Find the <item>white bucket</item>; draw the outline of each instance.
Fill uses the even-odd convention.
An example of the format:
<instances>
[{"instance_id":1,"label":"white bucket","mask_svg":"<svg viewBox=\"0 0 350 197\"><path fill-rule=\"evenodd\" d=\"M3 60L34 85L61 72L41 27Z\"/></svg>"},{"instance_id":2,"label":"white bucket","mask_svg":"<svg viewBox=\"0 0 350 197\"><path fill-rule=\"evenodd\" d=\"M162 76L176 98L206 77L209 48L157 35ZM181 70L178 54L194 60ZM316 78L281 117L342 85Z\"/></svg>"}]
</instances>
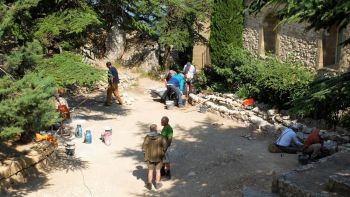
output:
<instances>
[{"instance_id":1,"label":"white bucket","mask_svg":"<svg viewBox=\"0 0 350 197\"><path fill-rule=\"evenodd\" d=\"M166 108L170 110L171 109L173 109L174 105L174 101L166 101L165 105L166 103Z\"/></svg>"}]
</instances>

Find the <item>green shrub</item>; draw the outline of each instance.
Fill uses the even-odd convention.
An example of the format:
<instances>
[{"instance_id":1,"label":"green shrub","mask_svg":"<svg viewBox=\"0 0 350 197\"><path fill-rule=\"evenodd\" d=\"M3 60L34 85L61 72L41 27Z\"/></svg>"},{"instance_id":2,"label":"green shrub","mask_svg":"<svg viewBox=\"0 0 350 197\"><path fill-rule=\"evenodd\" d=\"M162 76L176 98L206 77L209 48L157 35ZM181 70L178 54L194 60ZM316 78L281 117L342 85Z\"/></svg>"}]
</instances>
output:
<instances>
[{"instance_id":1,"label":"green shrub","mask_svg":"<svg viewBox=\"0 0 350 197\"><path fill-rule=\"evenodd\" d=\"M334 77L326 77L320 78L311 83L305 94L299 96L293 103L292 111L298 115L303 116L311 116L314 118L321 118L326 119L330 126L335 126L342 122L346 125L348 121L347 119L348 115L342 116L342 111L348 112L350 105L350 71L341 75Z\"/></svg>"},{"instance_id":2,"label":"green shrub","mask_svg":"<svg viewBox=\"0 0 350 197\"><path fill-rule=\"evenodd\" d=\"M16 81L6 77L0 78L0 139L8 138L21 133L32 132L40 130L58 121L58 114L54 109L53 100L51 100L55 85L54 80L51 78L45 77L36 73L28 73L21 79Z\"/></svg>"},{"instance_id":3,"label":"green shrub","mask_svg":"<svg viewBox=\"0 0 350 197\"><path fill-rule=\"evenodd\" d=\"M73 86L89 86L102 79L104 72L82 62L82 57L78 55L71 52L62 52L64 53L54 55L53 58L47 59L41 63L37 70L44 76L52 77L55 81L57 85L62 87Z\"/></svg>"},{"instance_id":4,"label":"green shrub","mask_svg":"<svg viewBox=\"0 0 350 197\"><path fill-rule=\"evenodd\" d=\"M246 64L236 67L235 78L239 95L253 97L261 101L282 107L287 106L294 100L304 94L307 89L309 84L314 78L314 74L302 66L292 62L283 63L274 58L270 58L266 61L256 60L246 61Z\"/></svg>"}]
</instances>

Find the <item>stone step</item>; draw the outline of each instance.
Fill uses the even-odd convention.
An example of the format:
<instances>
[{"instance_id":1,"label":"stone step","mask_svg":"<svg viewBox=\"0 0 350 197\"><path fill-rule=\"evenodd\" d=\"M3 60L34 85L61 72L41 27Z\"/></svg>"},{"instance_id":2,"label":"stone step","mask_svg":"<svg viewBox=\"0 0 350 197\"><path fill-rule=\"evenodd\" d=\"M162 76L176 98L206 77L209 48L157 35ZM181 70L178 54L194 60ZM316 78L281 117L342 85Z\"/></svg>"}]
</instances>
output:
<instances>
[{"instance_id":1,"label":"stone step","mask_svg":"<svg viewBox=\"0 0 350 197\"><path fill-rule=\"evenodd\" d=\"M337 194L343 195L345 196L350 194L350 170L344 170L346 171L339 172L335 175L330 176L328 182L328 187L329 191L339 193Z\"/></svg>"},{"instance_id":2,"label":"stone step","mask_svg":"<svg viewBox=\"0 0 350 197\"><path fill-rule=\"evenodd\" d=\"M275 178L272 185L272 191L282 197L333 197L349 196L349 181L350 151L343 151L322 159L317 162L306 165L294 170L280 175Z\"/></svg>"},{"instance_id":3,"label":"stone step","mask_svg":"<svg viewBox=\"0 0 350 197\"><path fill-rule=\"evenodd\" d=\"M258 190L248 187L244 187L242 191L242 197L277 197L277 195L272 193Z\"/></svg>"}]
</instances>

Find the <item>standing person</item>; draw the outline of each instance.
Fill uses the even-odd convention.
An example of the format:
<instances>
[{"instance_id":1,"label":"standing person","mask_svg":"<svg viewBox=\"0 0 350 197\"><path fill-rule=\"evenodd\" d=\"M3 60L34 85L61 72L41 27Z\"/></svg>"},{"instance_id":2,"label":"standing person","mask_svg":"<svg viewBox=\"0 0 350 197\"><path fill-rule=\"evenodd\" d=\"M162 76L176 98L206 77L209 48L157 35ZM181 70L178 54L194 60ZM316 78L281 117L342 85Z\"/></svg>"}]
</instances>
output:
<instances>
[{"instance_id":1,"label":"standing person","mask_svg":"<svg viewBox=\"0 0 350 197\"><path fill-rule=\"evenodd\" d=\"M170 164L170 153L169 148L172 142L173 134L173 130L171 126L169 124L169 119L167 116L163 116L161 120L161 124L163 127L161 134L166 140L168 149L167 150L165 154L165 156L163 160L164 166L164 172L165 176L169 179L171 179Z\"/></svg>"},{"instance_id":2,"label":"standing person","mask_svg":"<svg viewBox=\"0 0 350 197\"><path fill-rule=\"evenodd\" d=\"M195 73L196 75L196 70L195 66L190 63L192 62L188 62L184 65L183 72L185 76L186 80L186 82L187 86L185 90L186 90L186 95L188 96L191 91L192 91L192 87L194 79Z\"/></svg>"},{"instance_id":3,"label":"standing person","mask_svg":"<svg viewBox=\"0 0 350 197\"><path fill-rule=\"evenodd\" d=\"M120 96L118 89L119 79L119 77L117 69L113 66L112 66L111 62L107 62L106 65L109 70L108 71L108 83L107 96L105 104L106 106L110 106L112 103L112 92L121 106L123 103Z\"/></svg>"},{"instance_id":4,"label":"standing person","mask_svg":"<svg viewBox=\"0 0 350 197\"><path fill-rule=\"evenodd\" d=\"M150 131L146 136L143 143L142 148L143 153L144 151L144 159L147 163L148 165L148 183L146 184L146 188L150 190L152 189L153 171L155 168L156 170L155 188L158 189L162 187L162 185L160 181L161 174L160 173L160 168L161 170L163 164L162 162L165 152L167 148L167 143L164 137L157 132L157 125L155 124L151 124L150 127Z\"/></svg>"},{"instance_id":5,"label":"standing person","mask_svg":"<svg viewBox=\"0 0 350 197\"><path fill-rule=\"evenodd\" d=\"M282 151L288 153L295 153L302 149L303 144L299 141L295 132L299 129L297 124L294 124L290 127L292 128L285 128L283 129L281 134L277 140L276 139L275 145Z\"/></svg>"}]
</instances>

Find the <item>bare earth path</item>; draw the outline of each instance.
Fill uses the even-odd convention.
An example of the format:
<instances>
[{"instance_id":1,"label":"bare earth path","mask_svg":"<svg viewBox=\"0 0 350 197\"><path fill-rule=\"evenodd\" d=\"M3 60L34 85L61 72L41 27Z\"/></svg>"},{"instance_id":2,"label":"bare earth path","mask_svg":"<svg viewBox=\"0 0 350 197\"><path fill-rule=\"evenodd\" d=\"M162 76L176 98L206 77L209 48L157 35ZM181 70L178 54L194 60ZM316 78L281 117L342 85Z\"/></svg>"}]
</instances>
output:
<instances>
[{"instance_id":1,"label":"bare earth path","mask_svg":"<svg viewBox=\"0 0 350 197\"><path fill-rule=\"evenodd\" d=\"M129 106L121 106L114 104L109 107L102 106L105 92L97 92L96 95L91 95L94 99L87 101L79 111L72 124L81 123L84 131L89 128L92 132L93 138L92 144L82 144L83 139L75 139L76 145L76 158L64 158L65 164L41 177L33 178L30 183L22 187L18 187L14 194L20 196L101 196L105 197L112 196L217 196L241 196L240 191L245 185L262 190L269 190L271 183L272 171L279 172L297 167L296 155L289 155L271 154L267 152L268 137L261 137L251 141L240 136L244 134L249 134L250 130L241 125L230 120L224 119L210 113L202 114L197 112L195 107L188 107L184 110L175 109L166 111L163 104L153 100L150 94L144 92L149 88L162 85L148 79L140 79L138 87L131 89L127 93L136 100ZM165 186L159 190L147 191L144 187L146 176L146 166L143 161L143 155L141 151L141 145L149 124L156 123L161 130L160 120L163 115L168 116L174 129L174 134L172 162L173 174L172 180L163 182ZM113 127L112 146L106 146L98 138L105 125Z\"/></svg>"}]
</instances>

